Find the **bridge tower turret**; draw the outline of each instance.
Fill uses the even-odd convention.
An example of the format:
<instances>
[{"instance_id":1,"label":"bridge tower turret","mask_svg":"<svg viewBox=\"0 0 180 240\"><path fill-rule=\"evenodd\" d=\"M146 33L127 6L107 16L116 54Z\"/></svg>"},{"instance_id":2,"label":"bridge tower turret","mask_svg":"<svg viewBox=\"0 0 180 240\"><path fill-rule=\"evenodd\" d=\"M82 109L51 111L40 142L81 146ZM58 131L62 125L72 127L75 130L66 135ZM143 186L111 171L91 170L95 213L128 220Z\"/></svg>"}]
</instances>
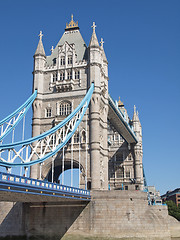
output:
<instances>
[{"instance_id":1,"label":"bridge tower turret","mask_svg":"<svg viewBox=\"0 0 180 240\"><path fill-rule=\"evenodd\" d=\"M42 109L41 111L42 105L43 88L44 78L44 70L46 59L46 57L42 41L42 37L43 35L41 30L39 36L39 42L36 51L34 55L34 61L33 80L33 91L36 90L37 90L37 95L36 99L33 104L33 113L32 132L32 137L39 135L40 135L40 123L41 115ZM38 170L39 166L37 165L35 165L31 167L31 172L30 174L32 178L39 178L39 172Z\"/></svg>"},{"instance_id":2,"label":"bridge tower turret","mask_svg":"<svg viewBox=\"0 0 180 240\"><path fill-rule=\"evenodd\" d=\"M108 104L108 81L107 60L104 52L103 45L103 41L101 41L101 46L99 46L95 30L95 23L92 24L93 31L91 39L89 45L89 85L94 82L94 92L91 100L90 111L90 151L91 173L91 188L95 189L108 190L108 158L107 135L107 126Z\"/></svg>"},{"instance_id":3,"label":"bridge tower turret","mask_svg":"<svg viewBox=\"0 0 180 240\"><path fill-rule=\"evenodd\" d=\"M139 186L140 190L143 190L143 185L144 187L143 180L143 169L142 160L143 156L142 141L142 127L139 118L137 110L136 112L136 108L134 105L134 113L132 121L133 121L133 125L134 131L138 140L138 142L134 147L134 167L136 183Z\"/></svg>"}]
</instances>

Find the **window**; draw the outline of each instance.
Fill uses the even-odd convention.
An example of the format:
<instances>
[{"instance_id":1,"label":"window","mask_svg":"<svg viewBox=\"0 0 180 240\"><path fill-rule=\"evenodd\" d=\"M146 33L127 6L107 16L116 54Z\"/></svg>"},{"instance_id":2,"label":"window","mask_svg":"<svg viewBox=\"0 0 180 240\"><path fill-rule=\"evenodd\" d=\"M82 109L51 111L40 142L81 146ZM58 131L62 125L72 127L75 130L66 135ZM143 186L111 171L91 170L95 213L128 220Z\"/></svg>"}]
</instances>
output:
<instances>
[{"instance_id":1,"label":"window","mask_svg":"<svg viewBox=\"0 0 180 240\"><path fill-rule=\"evenodd\" d=\"M61 66L65 65L65 57L63 55L60 60L60 64Z\"/></svg>"},{"instance_id":2,"label":"window","mask_svg":"<svg viewBox=\"0 0 180 240\"><path fill-rule=\"evenodd\" d=\"M47 118L52 116L52 109L50 108L46 108L45 115Z\"/></svg>"},{"instance_id":3,"label":"window","mask_svg":"<svg viewBox=\"0 0 180 240\"><path fill-rule=\"evenodd\" d=\"M130 171L126 171L126 178L130 178Z\"/></svg>"},{"instance_id":4,"label":"window","mask_svg":"<svg viewBox=\"0 0 180 240\"><path fill-rule=\"evenodd\" d=\"M54 58L53 61L53 65L56 65L56 58Z\"/></svg>"},{"instance_id":5,"label":"window","mask_svg":"<svg viewBox=\"0 0 180 240\"><path fill-rule=\"evenodd\" d=\"M82 132L82 142L86 142L86 133L84 129Z\"/></svg>"},{"instance_id":6,"label":"window","mask_svg":"<svg viewBox=\"0 0 180 240\"><path fill-rule=\"evenodd\" d=\"M120 168L116 170L116 178L123 178L124 177L124 173L123 168Z\"/></svg>"},{"instance_id":7,"label":"window","mask_svg":"<svg viewBox=\"0 0 180 240\"><path fill-rule=\"evenodd\" d=\"M72 64L72 56L68 56L68 64Z\"/></svg>"},{"instance_id":8,"label":"window","mask_svg":"<svg viewBox=\"0 0 180 240\"><path fill-rule=\"evenodd\" d=\"M71 113L72 109L71 103L65 102L63 103L61 103L59 109L59 115L61 116L65 115L69 115Z\"/></svg>"},{"instance_id":9,"label":"window","mask_svg":"<svg viewBox=\"0 0 180 240\"><path fill-rule=\"evenodd\" d=\"M119 134L115 134L114 137L114 141L118 142L119 140Z\"/></svg>"},{"instance_id":10,"label":"window","mask_svg":"<svg viewBox=\"0 0 180 240\"><path fill-rule=\"evenodd\" d=\"M65 72L60 72L60 80L64 80L65 78Z\"/></svg>"},{"instance_id":11,"label":"window","mask_svg":"<svg viewBox=\"0 0 180 240\"><path fill-rule=\"evenodd\" d=\"M76 70L75 73L75 79L80 79L80 71Z\"/></svg>"},{"instance_id":12,"label":"window","mask_svg":"<svg viewBox=\"0 0 180 240\"><path fill-rule=\"evenodd\" d=\"M128 158L129 161L132 160L131 153L130 155L129 153Z\"/></svg>"},{"instance_id":13,"label":"window","mask_svg":"<svg viewBox=\"0 0 180 240\"><path fill-rule=\"evenodd\" d=\"M74 143L79 143L79 139L80 141L79 137L79 133L76 133L74 136Z\"/></svg>"},{"instance_id":14,"label":"window","mask_svg":"<svg viewBox=\"0 0 180 240\"><path fill-rule=\"evenodd\" d=\"M58 76L57 72L55 73L53 73L53 82L57 81L58 80Z\"/></svg>"},{"instance_id":15,"label":"window","mask_svg":"<svg viewBox=\"0 0 180 240\"><path fill-rule=\"evenodd\" d=\"M67 76L68 81L69 80L72 79L72 71L68 71Z\"/></svg>"}]
</instances>

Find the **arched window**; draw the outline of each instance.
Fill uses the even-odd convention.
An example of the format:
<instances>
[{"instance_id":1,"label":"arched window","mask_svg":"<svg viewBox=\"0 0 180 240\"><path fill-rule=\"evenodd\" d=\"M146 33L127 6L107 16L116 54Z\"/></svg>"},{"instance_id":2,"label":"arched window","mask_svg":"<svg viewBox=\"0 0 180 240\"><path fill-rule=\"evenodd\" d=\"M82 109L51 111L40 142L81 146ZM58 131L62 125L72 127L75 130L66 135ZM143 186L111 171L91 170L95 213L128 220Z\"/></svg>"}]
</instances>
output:
<instances>
[{"instance_id":1,"label":"arched window","mask_svg":"<svg viewBox=\"0 0 180 240\"><path fill-rule=\"evenodd\" d=\"M65 78L65 73L66 72L62 71L60 73L60 80L64 80Z\"/></svg>"},{"instance_id":2,"label":"arched window","mask_svg":"<svg viewBox=\"0 0 180 240\"><path fill-rule=\"evenodd\" d=\"M53 73L53 82L57 81L58 80L58 76L57 72L55 73Z\"/></svg>"},{"instance_id":3,"label":"arched window","mask_svg":"<svg viewBox=\"0 0 180 240\"><path fill-rule=\"evenodd\" d=\"M67 78L68 80L72 79L72 71L71 70L67 72Z\"/></svg>"},{"instance_id":4,"label":"arched window","mask_svg":"<svg viewBox=\"0 0 180 240\"><path fill-rule=\"evenodd\" d=\"M68 64L72 64L72 56L70 54L68 57Z\"/></svg>"},{"instance_id":5,"label":"arched window","mask_svg":"<svg viewBox=\"0 0 180 240\"><path fill-rule=\"evenodd\" d=\"M79 143L79 139L80 141L79 137L79 133L75 133L74 138L74 143Z\"/></svg>"},{"instance_id":6,"label":"arched window","mask_svg":"<svg viewBox=\"0 0 180 240\"><path fill-rule=\"evenodd\" d=\"M86 142L86 133L84 129L82 132L82 142Z\"/></svg>"},{"instance_id":7,"label":"arched window","mask_svg":"<svg viewBox=\"0 0 180 240\"><path fill-rule=\"evenodd\" d=\"M64 102L60 104L59 109L59 115L61 116L65 115L69 115L70 114L72 110L72 106L70 102Z\"/></svg>"},{"instance_id":8,"label":"arched window","mask_svg":"<svg viewBox=\"0 0 180 240\"><path fill-rule=\"evenodd\" d=\"M60 65L63 66L65 65L65 56L62 56L60 60Z\"/></svg>"}]
</instances>

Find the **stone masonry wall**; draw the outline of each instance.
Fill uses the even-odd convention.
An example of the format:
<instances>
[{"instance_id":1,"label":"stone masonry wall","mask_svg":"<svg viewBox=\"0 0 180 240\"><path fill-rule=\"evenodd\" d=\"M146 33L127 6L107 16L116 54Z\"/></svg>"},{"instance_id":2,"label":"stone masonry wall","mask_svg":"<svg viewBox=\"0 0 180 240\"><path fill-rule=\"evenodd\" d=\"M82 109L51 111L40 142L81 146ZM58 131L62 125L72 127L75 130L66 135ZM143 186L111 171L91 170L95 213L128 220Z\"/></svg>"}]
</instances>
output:
<instances>
[{"instance_id":1,"label":"stone masonry wall","mask_svg":"<svg viewBox=\"0 0 180 240\"><path fill-rule=\"evenodd\" d=\"M0 237L11 236L26 236L22 239L37 239L60 240L61 238L66 239L78 239L77 236L81 239L96 239L97 236L100 239L145 239L152 240L156 239L171 240L171 235L170 230L172 231L166 206L148 206L146 193L138 191L91 191L92 198L91 202L86 205L84 202L68 202L45 203L47 202L31 203L0 203L0 218L1 223L0 228ZM173 226L177 228L178 223L176 221ZM176 237L178 233L176 230Z\"/></svg>"}]
</instances>

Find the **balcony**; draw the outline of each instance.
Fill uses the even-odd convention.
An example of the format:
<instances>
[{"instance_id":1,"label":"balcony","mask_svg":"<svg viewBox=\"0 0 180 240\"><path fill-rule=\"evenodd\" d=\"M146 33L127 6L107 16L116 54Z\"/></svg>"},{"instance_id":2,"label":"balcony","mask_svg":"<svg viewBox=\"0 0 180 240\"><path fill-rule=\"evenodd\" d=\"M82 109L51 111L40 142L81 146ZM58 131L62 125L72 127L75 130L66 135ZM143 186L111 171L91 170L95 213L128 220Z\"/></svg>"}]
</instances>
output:
<instances>
[{"instance_id":1,"label":"balcony","mask_svg":"<svg viewBox=\"0 0 180 240\"><path fill-rule=\"evenodd\" d=\"M60 80L53 82L50 83L50 89L53 89L57 92L63 92L70 91L74 89L74 86L75 84L73 79L67 79L65 80Z\"/></svg>"}]
</instances>

